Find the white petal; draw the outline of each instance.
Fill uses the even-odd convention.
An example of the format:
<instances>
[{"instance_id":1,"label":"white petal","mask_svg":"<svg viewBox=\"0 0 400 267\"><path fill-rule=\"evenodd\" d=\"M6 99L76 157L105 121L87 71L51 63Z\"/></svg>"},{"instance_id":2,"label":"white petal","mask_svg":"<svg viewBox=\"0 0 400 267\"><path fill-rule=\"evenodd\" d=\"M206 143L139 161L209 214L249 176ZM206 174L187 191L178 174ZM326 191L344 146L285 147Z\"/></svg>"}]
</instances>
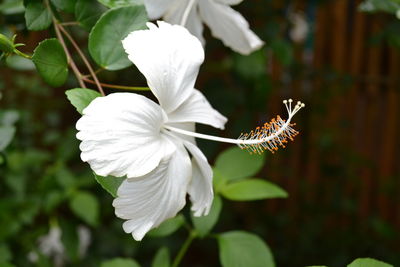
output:
<instances>
[{"instance_id":1,"label":"white petal","mask_svg":"<svg viewBox=\"0 0 400 267\"><path fill-rule=\"evenodd\" d=\"M152 91L158 99L163 109L168 113L175 109L190 96L198 73L199 68L204 59L204 51L201 44L197 38L192 35L183 27L176 25L171 25L167 23L159 21L158 28L152 27L148 30L135 31L129 34L122 42L129 59L134 63L146 78L149 86Z\"/></svg>"},{"instance_id":2,"label":"white petal","mask_svg":"<svg viewBox=\"0 0 400 267\"><path fill-rule=\"evenodd\" d=\"M205 41L203 37L203 26L200 17L198 13L198 6L196 2L192 7L188 15L186 23L183 25L181 24L183 16L187 8L188 8L189 0L177 0L173 6L167 11L163 17L164 20L172 24L176 24L184 26L186 28L201 41L204 46Z\"/></svg>"},{"instance_id":3,"label":"white petal","mask_svg":"<svg viewBox=\"0 0 400 267\"><path fill-rule=\"evenodd\" d=\"M220 2L219 3L232 6L232 5L236 5L242 2L244 0L216 0L216 2Z\"/></svg>"},{"instance_id":4,"label":"white petal","mask_svg":"<svg viewBox=\"0 0 400 267\"><path fill-rule=\"evenodd\" d=\"M224 126L228 119L222 115L211 106L203 94L199 90L194 89L190 97L184 102L174 111L168 114L168 125L171 121L172 123L181 122L195 122L205 124L212 126L216 128L224 129Z\"/></svg>"},{"instance_id":5,"label":"white petal","mask_svg":"<svg viewBox=\"0 0 400 267\"><path fill-rule=\"evenodd\" d=\"M170 156L175 150L175 145L170 141L168 137L160 133L160 129L166 120L166 116L162 109L157 104L143 96L131 93L116 93L103 97L96 98L83 112L83 116L77 123L76 128L78 129L77 138L82 141L80 145L82 160L88 162L93 170L99 175L104 176L111 175L119 177L127 175L129 177L141 176L150 172L159 164L162 159Z\"/></svg>"},{"instance_id":6,"label":"white petal","mask_svg":"<svg viewBox=\"0 0 400 267\"><path fill-rule=\"evenodd\" d=\"M189 185L188 190L192 204L192 211L194 212L194 216L202 216L208 214L212 204L213 198L213 187L212 180L213 174L212 169L206 158L199 148L191 143L187 142L184 142L185 147L189 150L190 154L193 156L192 161L192 179Z\"/></svg>"},{"instance_id":7,"label":"white petal","mask_svg":"<svg viewBox=\"0 0 400 267\"><path fill-rule=\"evenodd\" d=\"M127 221L123 223L123 228L126 233L132 233L133 239L140 241L149 230L156 227L166 220L175 216L184 207L188 184L192 173L190 159L188 154L181 144L170 159L162 161L159 166L150 173L142 177L129 179L125 180L118 189L117 193L118 197L112 202L115 209L115 214L119 217Z\"/></svg>"},{"instance_id":8,"label":"white petal","mask_svg":"<svg viewBox=\"0 0 400 267\"><path fill-rule=\"evenodd\" d=\"M173 127L181 129L192 132L196 132L195 122L180 122L178 123L168 123L168 125ZM194 137L187 135L180 134L175 132L169 132L170 135L172 135L181 140L185 140L192 143L192 144L196 145L196 141Z\"/></svg>"},{"instance_id":9,"label":"white petal","mask_svg":"<svg viewBox=\"0 0 400 267\"><path fill-rule=\"evenodd\" d=\"M144 0L144 4L150 20L158 19L159 18L163 16L163 15L167 10L170 6L175 0Z\"/></svg>"},{"instance_id":10,"label":"white petal","mask_svg":"<svg viewBox=\"0 0 400 267\"><path fill-rule=\"evenodd\" d=\"M260 48L264 43L249 29L249 25L242 15L228 6L208 0L203 0L199 2L200 15L210 28L213 36L222 40L225 45L232 48L233 50L246 55Z\"/></svg>"}]
</instances>

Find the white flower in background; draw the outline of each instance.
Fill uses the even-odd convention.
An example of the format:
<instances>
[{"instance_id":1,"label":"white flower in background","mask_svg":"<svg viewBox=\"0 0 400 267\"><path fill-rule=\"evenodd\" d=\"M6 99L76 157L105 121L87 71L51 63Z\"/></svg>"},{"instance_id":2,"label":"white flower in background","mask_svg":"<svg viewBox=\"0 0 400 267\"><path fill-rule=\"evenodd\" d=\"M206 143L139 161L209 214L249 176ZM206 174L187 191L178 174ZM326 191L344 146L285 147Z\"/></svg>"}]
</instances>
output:
<instances>
[{"instance_id":1,"label":"white flower in background","mask_svg":"<svg viewBox=\"0 0 400 267\"><path fill-rule=\"evenodd\" d=\"M78 254L80 258L84 258L86 256L87 252L88 249L92 240L91 235L90 229L87 227L83 225L79 225L77 229L79 243L78 248Z\"/></svg>"},{"instance_id":2,"label":"white flower in background","mask_svg":"<svg viewBox=\"0 0 400 267\"><path fill-rule=\"evenodd\" d=\"M235 51L246 55L258 49L264 44L249 27L249 24L241 14L230 7L236 5L244 0L143 0L150 19L154 20L162 17L166 21L172 24L178 24L184 26L204 44L203 33L203 22L209 27L213 36L222 40L223 43Z\"/></svg>"},{"instance_id":3,"label":"white flower in background","mask_svg":"<svg viewBox=\"0 0 400 267\"><path fill-rule=\"evenodd\" d=\"M212 170L206 158L195 144L194 137L237 144L244 149L259 153L266 149L276 150L278 145L283 145L287 140L298 133L291 128L290 119L302 107L300 102L292 111L291 104L287 105L289 116L287 123L279 118L249 134L243 135L237 140L211 136L195 133L195 123L200 123L223 129L227 119L211 107L206 99L194 86L199 68L204 59L204 53L201 43L183 27L158 21L158 26L148 23L149 30L134 31L122 41L129 58L146 78L149 87L158 100L159 104L143 96L132 93L116 93L97 98L83 111L83 116L77 123L77 138L82 141L80 145L82 160L88 162L97 175L127 177L118 189L117 196L113 203L116 215L125 220L123 227L126 233L132 233L135 240L141 240L149 230L156 227L167 219L175 216L185 205L186 194L189 194L195 216L208 215L213 199Z\"/></svg>"},{"instance_id":4,"label":"white flower in background","mask_svg":"<svg viewBox=\"0 0 400 267\"><path fill-rule=\"evenodd\" d=\"M44 255L48 257L52 257L54 262L54 266L61 266L63 265L64 253L64 246L61 240L62 233L61 229L57 226L53 226L52 228L51 226L49 233L39 238L39 244L38 248L40 252Z\"/></svg>"},{"instance_id":5,"label":"white flower in background","mask_svg":"<svg viewBox=\"0 0 400 267\"><path fill-rule=\"evenodd\" d=\"M290 15L289 18L292 25L292 26L289 32L289 35L294 42L299 43L303 43L306 39L308 35L309 31L309 26L305 16L304 13L300 12L295 12Z\"/></svg>"}]
</instances>

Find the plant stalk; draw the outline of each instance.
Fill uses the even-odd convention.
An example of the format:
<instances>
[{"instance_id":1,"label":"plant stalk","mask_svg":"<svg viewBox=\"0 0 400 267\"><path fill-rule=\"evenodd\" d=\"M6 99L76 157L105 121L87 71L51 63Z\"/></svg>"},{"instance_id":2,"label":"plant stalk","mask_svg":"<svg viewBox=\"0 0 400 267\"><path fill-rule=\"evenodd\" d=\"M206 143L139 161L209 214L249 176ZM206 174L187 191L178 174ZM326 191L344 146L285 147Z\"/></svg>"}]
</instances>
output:
<instances>
[{"instance_id":1,"label":"plant stalk","mask_svg":"<svg viewBox=\"0 0 400 267\"><path fill-rule=\"evenodd\" d=\"M151 90L147 87L135 87L119 85L103 83L100 83L103 87L115 89L127 90L136 91L146 91ZM85 82L93 84L95 84L95 81L91 80L88 78L84 76L82 78Z\"/></svg>"},{"instance_id":2,"label":"plant stalk","mask_svg":"<svg viewBox=\"0 0 400 267\"><path fill-rule=\"evenodd\" d=\"M187 238L179 251L172 264L171 267L178 267L183 258L187 251L193 241L197 236L198 235L194 232L196 231L191 230L188 237Z\"/></svg>"}]
</instances>

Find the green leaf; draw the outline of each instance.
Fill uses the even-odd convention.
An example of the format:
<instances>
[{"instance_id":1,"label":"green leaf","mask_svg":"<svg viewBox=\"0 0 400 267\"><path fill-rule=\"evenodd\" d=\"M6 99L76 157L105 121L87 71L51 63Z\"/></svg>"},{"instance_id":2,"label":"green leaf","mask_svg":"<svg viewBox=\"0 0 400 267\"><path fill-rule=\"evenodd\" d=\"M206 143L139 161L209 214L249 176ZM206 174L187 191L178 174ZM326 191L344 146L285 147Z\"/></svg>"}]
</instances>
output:
<instances>
[{"instance_id":1,"label":"green leaf","mask_svg":"<svg viewBox=\"0 0 400 267\"><path fill-rule=\"evenodd\" d=\"M225 185L220 191L223 196L228 199L238 201L249 201L265 199L276 198L285 198L289 195L285 191L278 186L274 184L261 179L250 179L246 180L235 182Z\"/></svg>"},{"instance_id":2,"label":"green leaf","mask_svg":"<svg viewBox=\"0 0 400 267\"><path fill-rule=\"evenodd\" d=\"M71 220L60 220L60 225L62 230L62 234L61 237L62 243L65 249L65 256L70 260L74 262L76 262L79 257L79 249L80 243L76 226L76 223Z\"/></svg>"},{"instance_id":3,"label":"green leaf","mask_svg":"<svg viewBox=\"0 0 400 267\"><path fill-rule=\"evenodd\" d=\"M7 57L6 62L8 67L9 67L15 70L22 71L34 70L35 68L35 66L31 60L24 58L20 56L14 55L10 55L12 56Z\"/></svg>"},{"instance_id":4,"label":"green leaf","mask_svg":"<svg viewBox=\"0 0 400 267\"><path fill-rule=\"evenodd\" d=\"M393 265L380 261L375 259L369 258L361 258L354 260L350 265L349 263L348 267L393 267Z\"/></svg>"},{"instance_id":5,"label":"green leaf","mask_svg":"<svg viewBox=\"0 0 400 267\"><path fill-rule=\"evenodd\" d=\"M117 191L119 187L125 178L123 177L114 177L110 176L104 177L94 174L96 180L103 188L104 189L114 197L114 198L117 197Z\"/></svg>"},{"instance_id":6,"label":"green leaf","mask_svg":"<svg viewBox=\"0 0 400 267\"><path fill-rule=\"evenodd\" d=\"M209 214L206 216L196 217L192 214L191 213L191 218L196 230L201 238L205 236L210 232L217 222L222 208L222 201L221 199L217 194L214 198Z\"/></svg>"},{"instance_id":7,"label":"green leaf","mask_svg":"<svg viewBox=\"0 0 400 267\"><path fill-rule=\"evenodd\" d=\"M71 89L66 91L65 94L66 94L68 99L80 114L82 114L83 110L96 98L101 96L101 94L96 91L88 89L80 88L74 88L76 89Z\"/></svg>"},{"instance_id":8,"label":"green leaf","mask_svg":"<svg viewBox=\"0 0 400 267\"><path fill-rule=\"evenodd\" d=\"M219 169L213 168L213 183L214 191L217 193L219 193L222 188L228 183L228 179L218 170Z\"/></svg>"},{"instance_id":9,"label":"green leaf","mask_svg":"<svg viewBox=\"0 0 400 267\"><path fill-rule=\"evenodd\" d=\"M21 13L23 13L25 10L23 3L23 0L6 0L1 4L0 5L0 12L5 15L13 15Z\"/></svg>"},{"instance_id":10,"label":"green leaf","mask_svg":"<svg viewBox=\"0 0 400 267\"><path fill-rule=\"evenodd\" d=\"M77 216L83 220L87 223L93 226L96 226L98 222L99 209L99 205L98 201L91 193L85 192L76 192L72 197L69 204L71 209L75 214Z\"/></svg>"},{"instance_id":11,"label":"green leaf","mask_svg":"<svg viewBox=\"0 0 400 267\"><path fill-rule=\"evenodd\" d=\"M242 178L246 178L254 175L260 171L264 163L264 154L260 155L251 155L237 147L233 147L226 150L219 155L216 161L215 168L219 170L223 176L230 180L238 179Z\"/></svg>"},{"instance_id":12,"label":"green leaf","mask_svg":"<svg viewBox=\"0 0 400 267\"><path fill-rule=\"evenodd\" d=\"M75 8L76 0L51 0L52 4L57 7L57 9L67 12L72 13L74 13Z\"/></svg>"},{"instance_id":13,"label":"green leaf","mask_svg":"<svg viewBox=\"0 0 400 267\"><path fill-rule=\"evenodd\" d=\"M105 6L109 7L110 8L114 8L128 6L139 5L143 5L143 0L97 0Z\"/></svg>"},{"instance_id":14,"label":"green leaf","mask_svg":"<svg viewBox=\"0 0 400 267\"><path fill-rule=\"evenodd\" d=\"M56 87L60 86L64 84L67 78L68 74L68 65L67 58L63 49L63 48L57 39L53 38L51 39L47 39L41 42L36 48L32 57L32 59L39 73L45 81L47 83L52 86Z\"/></svg>"},{"instance_id":15,"label":"green leaf","mask_svg":"<svg viewBox=\"0 0 400 267\"><path fill-rule=\"evenodd\" d=\"M0 127L0 151L3 151L11 142L14 136L16 131L15 127L11 126L2 126L4 127Z\"/></svg>"},{"instance_id":16,"label":"green leaf","mask_svg":"<svg viewBox=\"0 0 400 267\"><path fill-rule=\"evenodd\" d=\"M99 4L97 0L78 0L75 7L75 13L76 19L80 24L80 25L88 31L90 31L92 28L96 23L101 16L106 10L101 4Z\"/></svg>"},{"instance_id":17,"label":"green leaf","mask_svg":"<svg viewBox=\"0 0 400 267\"><path fill-rule=\"evenodd\" d=\"M163 222L160 226L148 232L148 235L152 237L162 237L167 236L175 232L176 231L184 224L185 220L184 215L180 214L175 217L167 220Z\"/></svg>"},{"instance_id":18,"label":"green leaf","mask_svg":"<svg viewBox=\"0 0 400 267\"><path fill-rule=\"evenodd\" d=\"M282 65L286 66L291 64L293 60L293 49L289 42L288 42L284 40L275 39L270 45L274 54Z\"/></svg>"},{"instance_id":19,"label":"green leaf","mask_svg":"<svg viewBox=\"0 0 400 267\"><path fill-rule=\"evenodd\" d=\"M0 267L2 263L10 261L12 258L12 254L9 248L6 244L0 244Z\"/></svg>"},{"instance_id":20,"label":"green leaf","mask_svg":"<svg viewBox=\"0 0 400 267\"><path fill-rule=\"evenodd\" d=\"M127 67L131 64L122 46L121 40L123 40L130 32L145 28L145 24L147 21L147 16L144 6L130 6L128 7L122 7L110 10L103 14L91 31L89 37L89 52L98 65L109 70L118 70Z\"/></svg>"},{"instance_id":21,"label":"green leaf","mask_svg":"<svg viewBox=\"0 0 400 267\"><path fill-rule=\"evenodd\" d=\"M218 240L220 261L223 267L274 267L275 265L272 254L269 248L262 239L255 235L244 231L231 231L233 232L228 232L218 235Z\"/></svg>"},{"instance_id":22,"label":"green leaf","mask_svg":"<svg viewBox=\"0 0 400 267\"><path fill-rule=\"evenodd\" d=\"M100 267L140 267L140 266L136 261L132 259L116 258L114 259L105 261L101 263Z\"/></svg>"},{"instance_id":23,"label":"green leaf","mask_svg":"<svg viewBox=\"0 0 400 267\"><path fill-rule=\"evenodd\" d=\"M264 49L261 49L254 52L249 55L245 55L235 54L234 57L235 63L234 65L236 72L244 78L253 81L260 77L265 76L265 70L267 67L267 57Z\"/></svg>"},{"instance_id":24,"label":"green leaf","mask_svg":"<svg viewBox=\"0 0 400 267\"><path fill-rule=\"evenodd\" d=\"M40 1L34 1L36 2L31 2L26 6L25 17L26 24L28 29L34 31L44 30L50 26L52 21L51 13L48 8L45 7L47 6Z\"/></svg>"},{"instance_id":25,"label":"green leaf","mask_svg":"<svg viewBox=\"0 0 400 267\"><path fill-rule=\"evenodd\" d=\"M157 252L152 262L152 267L169 267L170 265L170 257L168 248L164 247L161 247Z\"/></svg>"}]
</instances>

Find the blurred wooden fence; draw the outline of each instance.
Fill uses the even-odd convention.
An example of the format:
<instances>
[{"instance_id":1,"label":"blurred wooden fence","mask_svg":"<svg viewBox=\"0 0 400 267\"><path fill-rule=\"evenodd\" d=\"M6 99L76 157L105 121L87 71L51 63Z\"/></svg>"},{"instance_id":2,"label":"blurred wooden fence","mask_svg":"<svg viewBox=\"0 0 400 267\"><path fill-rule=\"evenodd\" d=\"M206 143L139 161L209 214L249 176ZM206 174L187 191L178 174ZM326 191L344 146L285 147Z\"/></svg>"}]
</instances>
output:
<instances>
[{"instance_id":1,"label":"blurred wooden fence","mask_svg":"<svg viewBox=\"0 0 400 267\"><path fill-rule=\"evenodd\" d=\"M382 30L381 15L364 14L356 9L361 1L335 0L316 7L309 7L311 1L298 1L293 10L304 12L312 25L311 34L312 38L311 45L303 44L296 45L295 52L296 61L305 65L312 71L294 76L288 82L285 74L289 71L275 60L267 72L272 74L275 84L283 90L275 90L274 101L268 100L271 114L279 114L281 109L280 100L288 96L306 102L307 106L296 119L301 133L286 151L270 158L267 164L268 176L286 188L291 196L288 200L271 202L268 207L269 211L279 209L286 204L293 219L297 219L301 209L308 205L314 205L330 211L327 225L333 221L344 226L350 222L357 223L373 216L378 216L393 225L400 226L399 142L397 136L400 132L399 106L400 72L399 50L384 44L375 45L370 39ZM275 1L280 6L285 1ZM337 207L337 212L331 212Z\"/></svg>"}]
</instances>

